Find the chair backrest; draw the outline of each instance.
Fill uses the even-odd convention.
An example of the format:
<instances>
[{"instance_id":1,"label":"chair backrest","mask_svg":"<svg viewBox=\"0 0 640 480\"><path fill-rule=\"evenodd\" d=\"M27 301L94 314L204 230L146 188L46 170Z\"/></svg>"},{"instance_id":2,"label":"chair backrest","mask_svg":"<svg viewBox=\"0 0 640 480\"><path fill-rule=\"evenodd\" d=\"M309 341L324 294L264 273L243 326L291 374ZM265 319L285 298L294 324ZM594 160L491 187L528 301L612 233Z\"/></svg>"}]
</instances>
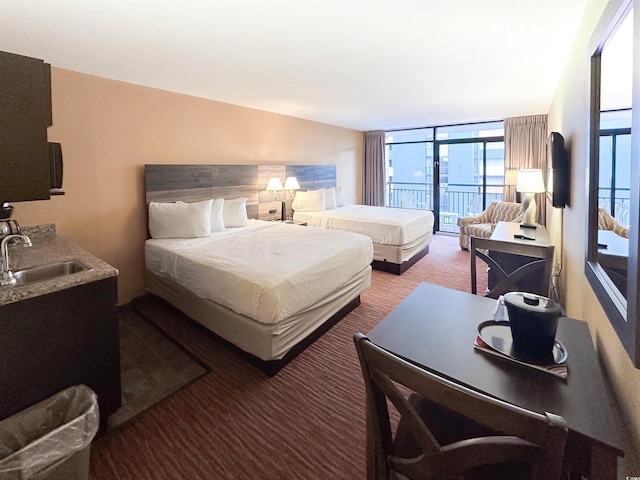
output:
<instances>
[{"instance_id":1,"label":"chair backrest","mask_svg":"<svg viewBox=\"0 0 640 480\"><path fill-rule=\"evenodd\" d=\"M493 201L486 211L488 214L490 222L496 224L500 221L515 222L521 222L523 213L522 204L514 202L498 201Z\"/></svg>"},{"instance_id":2,"label":"chair backrest","mask_svg":"<svg viewBox=\"0 0 640 480\"><path fill-rule=\"evenodd\" d=\"M618 235L625 238L628 238L629 232L629 228L621 223L609 213L606 209L602 207L598 207L598 229L603 230L609 230L613 231Z\"/></svg>"},{"instance_id":3,"label":"chair backrest","mask_svg":"<svg viewBox=\"0 0 640 480\"><path fill-rule=\"evenodd\" d=\"M478 257L486 263L495 277L496 282L485 296L497 299L501 295L510 291L523 291L517 286L525 279L535 278L537 286L536 291L530 291L548 297L551 280L555 248L553 245L545 246L503 241L471 236L470 248L471 274L471 293L477 294L477 268L476 261ZM495 259L490 256L488 252L497 252L535 258L530 262L510 272L506 271Z\"/></svg>"},{"instance_id":4,"label":"chair backrest","mask_svg":"<svg viewBox=\"0 0 640 480\"><path fill-rule=\"evenodd\" d=\"M454 477L474 469L492 466L499 472L508 465L525 466L526 478L533 480L558 480L561 474L567 431L564 419L551 413L539 414L482 394L450 381L410 363L378 347L362 334L355 334L354 340L362 368L366 391L367 417L367 451L369 478L388 479L400 474L410 479L425 480ZM437 412L442 412L450 418L468 423L469 428L462 432L446 420L443 426L455 431L443 435L438 433L437 425L442 416ZM391 402L400 415L399 423L394 436L387 399ZM420 405L433 405L435 418L430 416ZM400 445L399 437L410 441L410 448L404 449L408 444ZM444 443L440 438L448 435L453 443ZM473 435L474 430L483 434ZM498 478L490 474L487 478Z\"/></svg>"}]
</instances>

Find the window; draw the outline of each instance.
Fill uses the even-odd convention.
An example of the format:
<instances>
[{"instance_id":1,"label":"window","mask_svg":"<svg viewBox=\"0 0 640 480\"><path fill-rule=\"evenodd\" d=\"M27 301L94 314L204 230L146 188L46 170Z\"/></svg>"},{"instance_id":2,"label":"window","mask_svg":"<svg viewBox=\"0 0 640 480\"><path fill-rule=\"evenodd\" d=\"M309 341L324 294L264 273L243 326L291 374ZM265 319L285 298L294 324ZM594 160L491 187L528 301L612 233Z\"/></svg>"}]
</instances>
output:
<instances>
[{"instance_id":1,"label":"window","mask_svg":"<svg viewBox=\"0 0 640 480\"><path fill-rule=\"evenodd\" d=\"M387 206L393 207L427 209L433 210L436 220L436 230L457 232L456 217L480 213L492 200L501 200L504 186L504 129L502 121L386 131L387 179Z\"/></svg>"},{"instance_id":2,"label":"window","mask_svg":"<svg viewBox=\"0 0 640 480\"><path fill-rule=\"evenodd\" d=\"M629 225L630 179L631 139L631 109L601 111L600 128L600 134L598 202L598 206L603 207L624 225Z\"/></svg>"}]
</instances>

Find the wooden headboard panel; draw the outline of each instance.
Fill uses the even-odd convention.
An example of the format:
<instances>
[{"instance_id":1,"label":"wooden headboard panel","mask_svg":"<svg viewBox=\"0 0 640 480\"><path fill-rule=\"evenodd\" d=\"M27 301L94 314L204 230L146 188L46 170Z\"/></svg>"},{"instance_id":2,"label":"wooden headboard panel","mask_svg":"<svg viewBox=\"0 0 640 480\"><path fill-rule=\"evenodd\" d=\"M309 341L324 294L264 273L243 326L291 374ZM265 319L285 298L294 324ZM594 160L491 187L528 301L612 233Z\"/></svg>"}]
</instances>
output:
<instances>
[{"instance_id":1,"label":"wooden headboard panel","mask_svg":"<svg viewBox=\"0 0 640 480\"><path fill-rule=\"evenodd\" d=\"M242 197L247 197L247 214L249 218L268 220L280 217L281 202L275 200L272 193L265 190L270 177L279 177L284 184L286 177L296 176L302 190L311 190L321 188L336 187L336 165L179 165L147 164L145 168L146 203L155 202L171 202L179 200L186 202L193 202L216 198L232 199ZM286 204L289 212L291 207L290 199ZM278 212L275 215L268 212L274 209Z\"/></svg>"}]
</instances>

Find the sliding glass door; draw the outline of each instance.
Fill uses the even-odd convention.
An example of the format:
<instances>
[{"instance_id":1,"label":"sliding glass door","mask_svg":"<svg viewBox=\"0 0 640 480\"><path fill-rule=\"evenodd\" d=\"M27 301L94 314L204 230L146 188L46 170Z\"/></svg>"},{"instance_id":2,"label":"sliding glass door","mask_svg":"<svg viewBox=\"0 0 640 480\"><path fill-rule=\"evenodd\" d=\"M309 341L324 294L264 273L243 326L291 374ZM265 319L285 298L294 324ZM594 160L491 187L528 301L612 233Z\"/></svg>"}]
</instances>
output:
<instances>
[{"instance_id":1,"label":"sliding glass door","mask_svg":"<svg viewBox=\"0 0 640 480\"><path fill-rule=\"evenodd\" d=\"M436 230L458 232L457 217L477 215L493 201L502 199L504 183L504 148L502 122L488 122L481 124L470 124L387 132L386 142L387 168L387 207L428 209L434 212Z\"/></svg>"}]
</instances>

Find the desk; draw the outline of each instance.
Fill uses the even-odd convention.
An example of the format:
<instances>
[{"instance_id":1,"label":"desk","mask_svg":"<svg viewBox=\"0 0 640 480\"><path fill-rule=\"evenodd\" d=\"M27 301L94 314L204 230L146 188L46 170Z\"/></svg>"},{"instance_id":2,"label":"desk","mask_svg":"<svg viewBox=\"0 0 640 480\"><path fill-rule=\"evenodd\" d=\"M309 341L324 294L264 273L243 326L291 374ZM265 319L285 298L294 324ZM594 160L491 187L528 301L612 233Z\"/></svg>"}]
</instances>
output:
<instances>
[{"instance_id":1,"label":"desk","mask_svg":"<svg viewBox=\"0 0 640 480\"><path fill-rule=\"evenodd\" d=\"M616 421L613 415L587 323L582 321L566 318L560 318L557 337L568 350L568 376L566 381L474 350L473 345L477 325L484 320L491 319L495 300L430 284L422 283L367 335L373 343L426 369L476 390L533 411L554 413L563 417L568 425L569 431L565 453L565 460L572 470L593 480L616 479L617 457L623 455Z\"/></svg>"},{"instance_id":2,"label":"desk","mask_svg":"<svg viewBox=\"0 0 640 480\"><path fill-rule=\"evenodd\" d=\"M518 222L510 222L500 221L496 226L490 238L492 239L530 245L550 246L547 232L545 226L537 226L537 228L522 228ZM514 238L514 234L519 234L536 239L532 241Z\"/></svg>"},{"instance_id":3,"label":"desk","mask_svg":"<svg viewBox=\"0 0 640 480\"><path fill-rule=\"evenodd\" d=\"M611 257L615 258L611 262L618 268L626 270L628 261L629 249L629 240L616 234L615 232L608 230L598 230L598 244L603 246L598 248L598 252L599 256Z\"/></svg>"},{"instance_id":4,"label":"desk","mask_svg":"<svg viewBox=\"0 0 640 480\"><path fill-rule=\"evenodd\" d=\"M490 239L519 244L525 246L533 245L546 247L551 245L549 241L547 232L544 226L539 226L536 228L521 228L520 223L500 221L496 226L490 238ZM509 274L521 266L536 260L532 257L515 255L490 251L489 255ZM527 278L518 283L519 290L538 294L544 296L549 296L549 291L543 291L538 278ZM494 287L497 281L493 274L489 270L488 281L488 285L490 289ZM527 240L515 238L516 233L536 240Z\"/></svg>"}]
</instances>

